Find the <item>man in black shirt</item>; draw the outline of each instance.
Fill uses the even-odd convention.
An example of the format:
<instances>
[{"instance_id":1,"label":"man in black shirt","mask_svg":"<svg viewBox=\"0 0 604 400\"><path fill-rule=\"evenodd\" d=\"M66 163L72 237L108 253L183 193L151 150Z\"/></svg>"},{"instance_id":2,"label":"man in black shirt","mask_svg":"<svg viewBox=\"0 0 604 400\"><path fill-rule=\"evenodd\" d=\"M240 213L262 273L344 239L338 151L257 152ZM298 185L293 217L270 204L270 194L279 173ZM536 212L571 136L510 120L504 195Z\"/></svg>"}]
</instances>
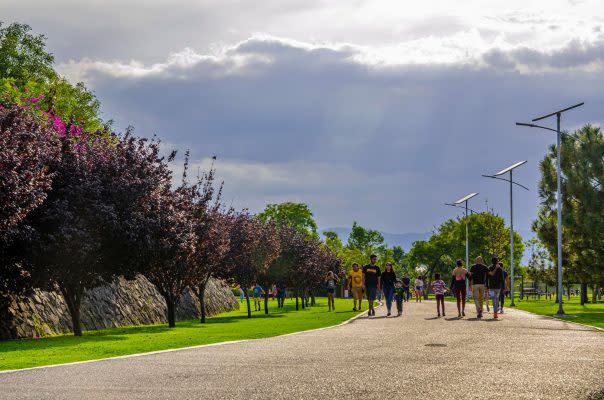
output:
<instances>
[{"instance_id":1,"label":"man in black shirt","mask_svg":"<svg viewBox=\"0 0 604 400\"><path fill-rule=\"evenodd\" d=\"M505 279L501 265L498 262L498 258L493 256L492 260L492 264L489 268L488 277L488 285L491 299L493 303L493 316L496 320L498 318L499 304L499 296L501 291L504 287L505 283Z\"/></svg>"},{"instance_id":2,"label":"man in black shirt","mask_svg":"<svg viewBox=\"0 0 604 400\"><path fill-rule=\"evenodd\" d=\"M475 263L470 269L470 289L473 295L477 313L477 318L482 318L483 307L483 303L485 288L487 277L489 271L487 266L483 264L483 260L480 256L476 258Z\"/></svg>"},{"instance_id":3,"label":"man in black shirt","mask_svg":"<svg viewBox=\"0 0 604 400\"><path fill-rule=\"evenodd\" d=\"M363 287L366 294L369 306L368 316L375 316L374 303L377 293L380 289L380 283L381 271L377 263L377 255L371 255L370 260L370 264L364 266L362 270L363 274Z\"/></svg>"}]
</instances>

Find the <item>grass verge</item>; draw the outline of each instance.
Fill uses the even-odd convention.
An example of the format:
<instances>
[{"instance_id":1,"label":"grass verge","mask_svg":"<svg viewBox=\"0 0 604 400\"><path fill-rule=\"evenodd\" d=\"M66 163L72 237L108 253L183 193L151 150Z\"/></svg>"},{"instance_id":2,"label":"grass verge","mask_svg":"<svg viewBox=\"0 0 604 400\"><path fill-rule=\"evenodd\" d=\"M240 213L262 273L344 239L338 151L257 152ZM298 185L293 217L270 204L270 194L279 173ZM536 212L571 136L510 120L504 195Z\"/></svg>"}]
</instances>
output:
<instances>
[{"instance_id":1,"label":"grass verge","mask_svg":"<svg viewBox=\"0 0 604 400\"><path fill-rule=\"evenodd\" d=\"M0 342L0 370L8 370L97 359L169 349L237 340L263 338L335 325L345 321L359 313L351 310L352 300L336 299L336 312L327 312L327 298L317 298L317 305L303 310L295 311L295 301L287 300L283 309L278 309L275 301L269 299L269 314L254 311L252 318L248 320L245 304L237 311L224 313L208 319L205 325L196 320L179 321L176 328L168 328L166 324L127 327L85 332L81 338L70 335L60 335L46 338L14 340Z\"/></svg>"}]
</instances>

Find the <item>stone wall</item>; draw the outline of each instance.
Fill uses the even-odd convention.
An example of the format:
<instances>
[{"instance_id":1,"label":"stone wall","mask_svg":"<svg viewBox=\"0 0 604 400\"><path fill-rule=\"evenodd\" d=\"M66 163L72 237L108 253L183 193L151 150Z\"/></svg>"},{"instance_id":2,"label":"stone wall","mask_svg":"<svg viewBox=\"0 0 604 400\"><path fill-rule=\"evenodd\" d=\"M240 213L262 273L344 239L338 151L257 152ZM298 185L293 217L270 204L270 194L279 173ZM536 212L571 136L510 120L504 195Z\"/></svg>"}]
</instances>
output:
<instances>
[{"instance_id":1,"label":"stone wall","mask_svg":"<svg viewBox=\"0 0 604 400\"><path fill-rule=\"evenodd\" d=\"M82 303L81 315L83 330L90 330L132 325L166 323L166 306L163 298L151 283L143 275L131 281L120 278L110 284L88 291ZM41 337L59 333L66 333L72 331L72 323L65 302L59 293L36 290L29 296L22 298L11 298L8 309L0 322L0 339ZM229 288L222 281L210 280L206 292L206 309L209 316L222 312L238 309L239 304ZM177 312L177 318L181 320L200 317L200 305L196 296L188 289L183 293Z\"/></svg>"}]
</instances>

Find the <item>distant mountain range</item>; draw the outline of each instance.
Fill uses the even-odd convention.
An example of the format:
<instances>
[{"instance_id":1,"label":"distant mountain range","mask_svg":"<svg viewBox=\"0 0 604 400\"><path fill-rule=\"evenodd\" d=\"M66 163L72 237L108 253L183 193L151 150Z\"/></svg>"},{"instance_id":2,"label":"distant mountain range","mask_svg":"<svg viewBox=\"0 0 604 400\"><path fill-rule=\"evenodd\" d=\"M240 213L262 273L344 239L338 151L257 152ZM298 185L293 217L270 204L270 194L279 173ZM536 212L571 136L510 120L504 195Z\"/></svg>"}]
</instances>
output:
<instances>
[{"instance_id":1,"label":"distant mountain range","mask_svg":"<svg viewBox=\"0 0 604 400\"><path fill-rule=\"evenodd\" d=\"M421 233L396 233L380 232L383 236L386 244L390 247L399 245L407 252L415 241L426 240L431 236L431 232ZM334 228L330 228L320 229L321 233L328 231L335 231L345 245L351 232L351 228L336 227Z\"/></svg>"}]
</instances>

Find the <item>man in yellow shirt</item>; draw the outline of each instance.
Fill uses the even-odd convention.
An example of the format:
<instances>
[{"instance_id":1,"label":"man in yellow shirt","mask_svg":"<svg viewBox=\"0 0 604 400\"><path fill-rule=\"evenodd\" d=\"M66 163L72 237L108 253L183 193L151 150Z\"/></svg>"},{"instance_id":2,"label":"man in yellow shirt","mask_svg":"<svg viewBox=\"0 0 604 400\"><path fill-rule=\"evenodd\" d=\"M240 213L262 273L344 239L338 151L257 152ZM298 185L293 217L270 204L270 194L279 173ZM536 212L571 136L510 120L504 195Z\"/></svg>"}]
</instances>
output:
<instances>
[{"instance_id":1,"label":"man in yellow shirt","mask_svg":"<svg viewBox=\"0 0 604 400\"><path fill-rule=\"evenodd\" d=\"M357 263L352 264L352 270L349 274L348 279L349 284L349 288L353 295L354 306L353 307L353 311L361 310L363 295L363 275ZM357 300L358 302L358 309L357 306Z\"/></svg>"}]
</instances>

